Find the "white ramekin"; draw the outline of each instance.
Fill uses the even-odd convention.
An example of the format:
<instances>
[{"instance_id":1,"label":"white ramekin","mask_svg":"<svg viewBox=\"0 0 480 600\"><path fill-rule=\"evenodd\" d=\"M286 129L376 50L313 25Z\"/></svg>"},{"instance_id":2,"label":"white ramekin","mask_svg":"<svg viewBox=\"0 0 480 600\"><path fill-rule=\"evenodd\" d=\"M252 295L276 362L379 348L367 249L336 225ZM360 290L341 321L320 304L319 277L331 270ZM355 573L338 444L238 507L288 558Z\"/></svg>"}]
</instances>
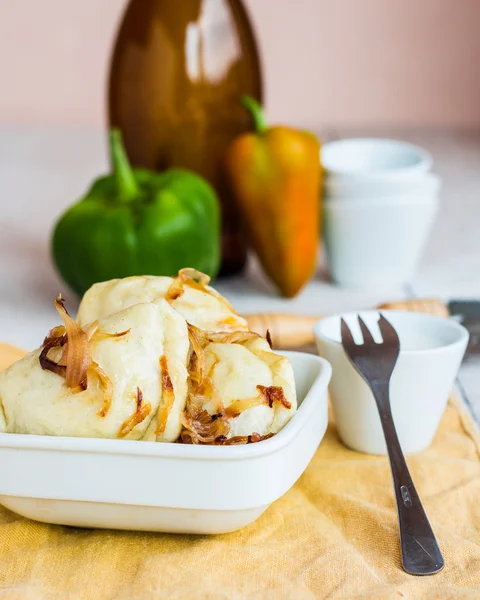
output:
<instances>
[{"instance_id":1,"label":"white ramekin","mask_svg":"<svg viewBox=\"0 0 480 600\"><path fill-rule=\"evenodd\" d=\"M380 197L388 201L388 197L395 197L401 195L411 194L428 197L439 193L441 186L441 180L436 174L424 172L413 173L410 177L387 177L376 174L360 175L348 177L341 177L331 176L326 178L324 186L324 194L326 199L340 201L355 201L359 199L374 199Z\"/></svg>"},{"instance_id":2,"label":"white ramekin","mask_svg":"<svg viewBox=\"0 0 480 600\"><path fill-rule=\"evenodd\" d=\"M429 236L438 208L438 198L437 194L425 195L409 194L385 198L360 199L350 202L324 201L324 239L330 273L333 281L342 286L360 289L387 289L410 281L414 274Z\"/></svg>"},{"instance_id":3,"label":"white ramekin","mask_svg":"<svg viewBox=\"0 0 480 600\"><path fill-rule=\"evenodd\" d=\"M378 138L354 138L339 140L327 143L321 149L321 161L327 175L344 176L374 174L389 177L408 177L415 173L429 171L432 165L432 157L429 152L418 146L402 141Z\"/></svg>"},{"instance_id":4,"label":"white ramekin","mask_svg":"<svg viewBox=\"0 0 480 600\"><path fill-rule=\"evenodd\" d=\"M394 421L402 448L405 453L419 452L429 446L437 429L465 351L469 336L467 330L455 321L425 314L402 311L381 311L395 328L400 338L401 350L390 384L390 398ZM352 449L371 454L387 454L380 420L372 393L367 385L348 359L341 345L340 318L345 318L358 342L361 338L356 313L327 317L314 324L314 330L319 354L331 363L333 370L330 392L338 431L343 442ZM379 315L379 311L367 311L360 314L378 340L380 336L376 325Z\"/></svg>"}]
</instances>

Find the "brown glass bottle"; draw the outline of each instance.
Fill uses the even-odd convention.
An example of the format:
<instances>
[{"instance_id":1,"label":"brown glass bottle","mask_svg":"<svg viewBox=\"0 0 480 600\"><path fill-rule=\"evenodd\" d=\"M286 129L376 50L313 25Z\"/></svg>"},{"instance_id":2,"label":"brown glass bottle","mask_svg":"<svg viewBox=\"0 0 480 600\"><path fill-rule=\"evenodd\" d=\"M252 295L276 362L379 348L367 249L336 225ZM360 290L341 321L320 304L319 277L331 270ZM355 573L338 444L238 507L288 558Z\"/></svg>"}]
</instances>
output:
<instances>
[{"instance_id":1,"label":"brown glass bottle","mask_svg":"<svg viewBox=\"0 0 480 600\"><path fill-rule=\"evenodd\" d=\"M246 249L234 203L224 179L222 165L225 148L235 136L251 128L250 120L238 101L241 94L249 94L261 100L261 77L257 48L251 26L241 0L131 0L122 20L112 56L109 86L109 123L122 129L128 155L134 165L160 170L173 166L179 166L191 169L207 178L218 192L222 207L222 274L232 274L242 269L246 259Z\"/></svg>"}]
</instances>

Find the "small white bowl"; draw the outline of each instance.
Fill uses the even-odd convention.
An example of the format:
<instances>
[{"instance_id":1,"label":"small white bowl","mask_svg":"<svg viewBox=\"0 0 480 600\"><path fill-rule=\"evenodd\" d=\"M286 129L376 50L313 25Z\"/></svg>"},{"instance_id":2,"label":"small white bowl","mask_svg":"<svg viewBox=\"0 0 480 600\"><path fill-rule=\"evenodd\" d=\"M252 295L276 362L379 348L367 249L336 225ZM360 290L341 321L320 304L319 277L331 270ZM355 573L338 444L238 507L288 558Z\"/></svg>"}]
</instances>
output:
<instances>
[{"instance_id":1,"label":"small white bowl","mask_svg":"<svg viewBox=\"0 0 480 600\"><path fill-rule=\"evenodd\" d=\"M256 519L291 487L304 471L323 437L328 423L328 406L327 389L331 376L331 368L328 362L313 355L295 352L284 352L293 365L300 408L290 422L273 438L254 444L239 446L193 446L169 443L39 436L35 435L0 434L0 503L18 514L43 522L84 527L206 534L223 533L244 527Z\"/></svg>"},{"instance_id":2,"label":"small white bowl","mask_svg":"<svg viewBox=\"0 0 480 600\"><path fill-rule=\"evenodd\" d=\"M436 194L404 195L363 199L359 198L354 201L328 200L324 202L324 240L331 277L339 285L360 289L375 289L382 290L397 286L411 280L423 252L438 209L438 198Z\"/></svg>"},{"instance_id":3,"label":"small white bowl","mask_svg":"<svg viewBox=\"0 0 480 600\"><path fill-rule=\"evenodd\" d=\"M426 172L431 168L433 160L429 152L418 146L406 142L388 139L362 138L354 138L335 141L325 144L321 151L321 162L327 173L346 176L356 175L375 174L386 176L407 177L416 172Z\"/></svg>"},{"instance_id":4,"label":"small white bowl","mask_svg":"<svg viewBox=\"0 0 480 600\"><path fill-rule=\"evenodd\" d=\"M382 197L386 199L393 196L413 194L418 197L424 195L428 197L439 192L441 185L440 177L431 173L417 172L408 177L396 178L386 178L376 174L347 177L341 177L331 176L326 178L324 186L324 193L325 199L338 201L375 198Z\"/></svg>"},{"instance_id":5,"label":"small white bowl","mask_svg":"<svg viewBox=\"0 0 480 600\"><path fill-rule=\"evenodd\" d=\"M390 398L394 422L402 448L405 453L419 452L429 446L437 429L465 351L469 336L467 330L455 321L419 313L396 311L381 311L395 328L400 338L401 350L390 384ZM350 362L341 346L340 317L345 318L357 342L362 339L355 313L324 318L315 324L314 329L319 354L332 364L333 372L330 391L338 432L345 445L357 451L373 454L387 454L383 433L374 398L368 386ZM377 342L381 339L376 323L380 313L376 311L358 312L368 325Z\"/></svg>"}]
</instances>

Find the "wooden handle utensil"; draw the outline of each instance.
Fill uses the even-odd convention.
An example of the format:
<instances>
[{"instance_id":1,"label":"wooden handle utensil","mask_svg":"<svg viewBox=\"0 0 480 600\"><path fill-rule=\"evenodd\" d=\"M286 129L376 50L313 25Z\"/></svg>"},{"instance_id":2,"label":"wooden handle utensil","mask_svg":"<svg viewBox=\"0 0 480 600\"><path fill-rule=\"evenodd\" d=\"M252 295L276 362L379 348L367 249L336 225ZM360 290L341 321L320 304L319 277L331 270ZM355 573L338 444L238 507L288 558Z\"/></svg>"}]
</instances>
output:
<instances>
[{"instance_id":1,"label":"wooden handle utensil","mask_svg":"<svg viewBox=\"0 0 480 600\"><path fill-rule=\"evenodd\" d=\"M267 330L270 332L272 343L275 348L296 348L309 345L314 343L313 325L322 317L316 316L307 316L284 313L262 313L258 314L244 315L251 330L264 336Z\"/></svg>"},{"instance_id":2,"label":"wooden handle utensil","mask_svg":"<svg viewBox=\"0 0 480 600\"><path fill-rule=\"evenodd\" d=\"M250 329L263 336L269 330L274 348L296 348L314 344L313 324L325 316L308 316L284 313L260 313L258 314L243 315L247 321ZM449 314L447 307L440 299L431 298L429 299L415 299L381 304L376 308L388 310L402 310L426 313L447 318Z\"/></svg>"}]
</instances>

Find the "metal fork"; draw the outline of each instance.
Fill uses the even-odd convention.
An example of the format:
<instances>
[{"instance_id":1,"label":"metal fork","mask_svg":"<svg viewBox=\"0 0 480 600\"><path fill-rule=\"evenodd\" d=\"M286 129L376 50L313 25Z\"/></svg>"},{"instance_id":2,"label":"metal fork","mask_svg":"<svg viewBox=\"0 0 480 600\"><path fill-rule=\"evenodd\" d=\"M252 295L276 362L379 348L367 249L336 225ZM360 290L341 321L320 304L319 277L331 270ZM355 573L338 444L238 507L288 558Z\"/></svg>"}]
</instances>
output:
<instances>
[{"instance_id":1,"label":"metal fork","mask_svg":"<svg viewBox=\"0 0 480 600\"><path fill-rule=\"evenodd\" d=\"M412 575L427 575L439 572L444 566L444 560L411 477L399 442L392 416L389 395L390 380L400 352L400 343L396 331L382 314L377 322L383 339L382 343L375 343L370 331L359 315L358 320L363 336L363 345L357 345L346 322L341 318L341 330L342 346L353 365L369 386L375 399L380 418L387 447L395 493L400 533L400 539L403 569Z\"/></svg>"}]
</instances>

